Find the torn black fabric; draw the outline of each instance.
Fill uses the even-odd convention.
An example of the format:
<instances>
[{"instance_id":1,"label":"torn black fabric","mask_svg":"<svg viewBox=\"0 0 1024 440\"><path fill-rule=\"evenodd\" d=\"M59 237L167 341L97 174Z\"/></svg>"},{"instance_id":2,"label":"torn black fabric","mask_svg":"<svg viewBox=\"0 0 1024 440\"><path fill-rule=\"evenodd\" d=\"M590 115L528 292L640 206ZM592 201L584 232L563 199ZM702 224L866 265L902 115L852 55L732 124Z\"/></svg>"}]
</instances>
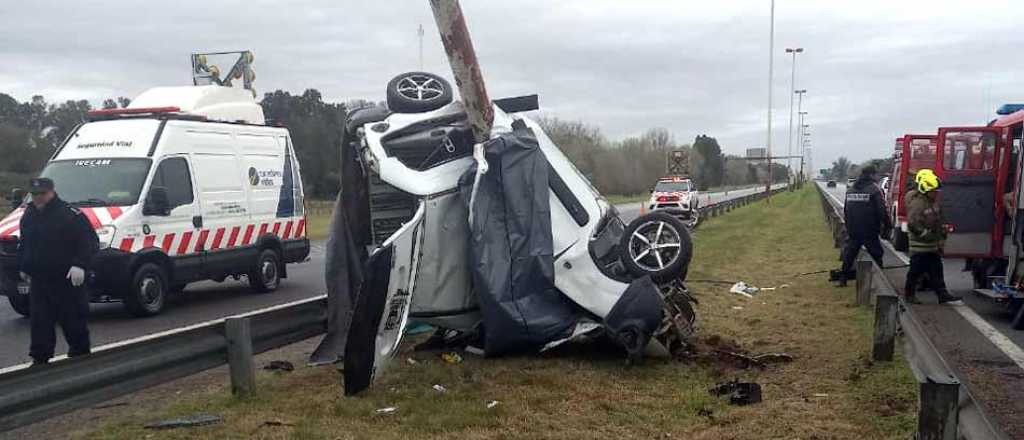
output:
<instances>
[{"instance_id":1,"label":"torn black fabric","mask_svg":"<svg viewBox=\"0 0 1024 440\"><path fill-rule=\"evenodd\" d=\"M488 356L535 349L550 341L567 337L575 325L577 310L573 303L555 288L549 188L549 165L532 131L521 125L513 132L491 139L485 145L485 155L489 169L480 179L472 210L471 240L469 256L485 329L485 351ZM465 203L470 204L476 170L475 164L460 178L460 192Z\"/></svg>"}]
</instances>

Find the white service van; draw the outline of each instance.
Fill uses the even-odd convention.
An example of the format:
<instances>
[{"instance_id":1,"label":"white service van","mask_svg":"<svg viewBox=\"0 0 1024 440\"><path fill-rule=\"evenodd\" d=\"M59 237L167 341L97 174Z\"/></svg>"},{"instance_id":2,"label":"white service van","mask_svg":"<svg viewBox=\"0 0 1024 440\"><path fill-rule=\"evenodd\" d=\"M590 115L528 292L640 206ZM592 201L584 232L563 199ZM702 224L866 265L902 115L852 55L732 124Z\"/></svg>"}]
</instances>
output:
<instances>
[{"instance_id":1,"label":"white service van","mask_svg":"<svg viewBox=\"0 0 1024 440\"><path fill-rule=\"evenodd\" d=\"M129 312L139 316L155 315L163 309L168 295L181 290L190 282L245 276L256 292L274 291L286 274L286 264L305 260L309 253L300 169L287 129L266 125L263 112L249 90L215 85L153 88L142 94L127 108L89 112L89 122L77 127L51 159L40 175L54 180L59 197L83 211L98 232L101 248L89 270L87 286L94 301L122 300ZM16 262L21 206L0 221L0 294L8 296L12 306L23 315L29 314L26 282L19 279ZM24 194L12 198L19 204L24 201Z\"/></svg>"}]
</instances>

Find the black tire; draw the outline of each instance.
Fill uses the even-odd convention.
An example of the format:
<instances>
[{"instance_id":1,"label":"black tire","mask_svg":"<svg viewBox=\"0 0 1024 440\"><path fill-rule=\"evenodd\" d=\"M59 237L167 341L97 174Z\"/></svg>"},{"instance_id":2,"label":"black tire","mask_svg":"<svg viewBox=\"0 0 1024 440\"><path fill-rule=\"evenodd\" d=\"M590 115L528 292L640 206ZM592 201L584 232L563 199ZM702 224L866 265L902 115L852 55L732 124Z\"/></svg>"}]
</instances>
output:
<instances>
[{"instance_id":1,"label":"black tire","mask_svg":"<svg viewBox=\"0 0 1024 440\"><path fill-rule=\"evenodd\" d=\"M8 296L8 300L13 310L19 314L25 317L30 317L30 303L28 295L17 294L13 294Z\"/></svg>"},{"instance_id":2,"label":"black tire","mask_svg":"<svg viewBox=\"0 0 1024 440\"><path fill-rule=\"evenodd\" d=\"M136 271L132 279L132 283L124 300L125 309L133 315L139 317L145 317L157 315L162 311L165 305L168 292L168 284L166 271L160 265L153 263L143 263Z\"/></svg>"},{"instance_id":3,"label":"black tire","mask_svg":"<svg viewBox=\"0 0 1024 440\"><path fill-rule=\"evenodd\" d=\"M275 290L280 286L281 264L281 259L277 251L270 249L264 249L259 254L256 265L248 274L249 283L252 289L258 293L267 293Z\"/></svg>"},{"instance_id":4,"label":"black tire","mask_svg":"<svg viewBox=\"0 0 1024 440\"><path fill-rule=\"evenodd\" d=\"M436 110L452 102L454 96L452 87L445 79L437 75L425 72L408 72L397 76L388 83L386 94L387 106L391 111L401 113L418 113Z\"/></svg>"},{"instance_id":5,"label":"black tire","mask_svg":"<svg viewBox=\"0 0 1024 440\"><path fill-rule=\"evenodd\" d=\"M892 243L895 250L902 252L907 252L909 247L909 240L906 232L902 231L902 229L898 227L894 227L892 234Z\"/></svg>"},{"instance_id":6,"label":"black tire","mask_svg":"<svg viewBox=\"0 0 1024 440\"><path fill-rule=\"evenodd\" d=\"M649 275L657 282L664 282L675 279L685 280L692 255L692 240L689 233L682 221L675 217L661 212L652 212L633 220L626 229L620 244L622 263L630 273L637 277ZM660 249L650 248L652 239L656 240L653 244L671 245ZM638 232L644 239L633 236ZM657 234L660 228L662 234Z\"/></svg>"}]
</instances>

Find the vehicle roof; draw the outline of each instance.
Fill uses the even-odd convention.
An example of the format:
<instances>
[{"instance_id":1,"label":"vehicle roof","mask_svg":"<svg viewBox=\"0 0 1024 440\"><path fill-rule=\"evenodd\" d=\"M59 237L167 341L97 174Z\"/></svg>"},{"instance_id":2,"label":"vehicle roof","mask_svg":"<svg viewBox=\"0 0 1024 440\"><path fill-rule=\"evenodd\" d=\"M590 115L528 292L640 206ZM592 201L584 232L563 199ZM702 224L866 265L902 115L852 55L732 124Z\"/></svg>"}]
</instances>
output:
<instances>
[{"instance_id":1,"label":"vehicle roof","mask_svg":"<svg viewBox=\"0 0 1024 440\"><path fill-rule=\"evenodd\" d=\"M666 176L659 178L658 182L678 182L689 181L692 179L691 178L684 176Z\"/></svg>"},{"instance_id":2,"label":"vehicle roof","mask_svg":"<svg viewBox=\"0 0 1024 440\"><path fill-rule=\"evenodd\" d=\"M1024 121L1024 110L1020 110L1015 112L1008 115L1003 116L993 121L988 125L998 127L1005 127L1020 124Z\"/></svg>"},{"instance_id":3,"label":"vehicle roof","mask_svg":"<svg viewBox=\"0 0 1024 440\"><path fill-rule=\"evenodd\" d=\"M155 87L144 92L131 102L127 109L139 109L177 107L181 113L205 117L210 120L233 122L242 122L261 125L265 124L265 119L262 108L255 100L251 91L245 89L219 86L215 85L201 86Z\"/></svg>"}]
</instances>

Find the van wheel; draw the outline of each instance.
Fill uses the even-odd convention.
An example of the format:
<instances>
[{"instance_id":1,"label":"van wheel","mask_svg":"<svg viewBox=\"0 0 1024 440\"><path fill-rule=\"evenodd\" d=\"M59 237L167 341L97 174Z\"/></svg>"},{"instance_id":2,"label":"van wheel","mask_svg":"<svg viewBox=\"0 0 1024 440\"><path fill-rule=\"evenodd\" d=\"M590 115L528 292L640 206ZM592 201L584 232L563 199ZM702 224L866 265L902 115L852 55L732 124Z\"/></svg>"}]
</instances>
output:
<instances>
[{"instance_id":1,"label":"van wheel","mask_svg":"<svg viewBox=\"0 0 1024 440\"><path fill-rule=\"evenodd\" d=\"M8 296L9 302L13 310L19 314L25 317L30 317L30 304L28 295L16 294L12 294Z\"/></svg>"},{"instance_id":2,"label":"van wheel","mask_svg":"<svg viewBox=\"0 0 1024 440\"><path fill-rule=\"evenodd\" d=\"M265 293L274 291L280 286L280 257L276 251L272 249L265 249L259 255L256 267L248 275L249 283L253 290L259 293Z\"/></svg>"},{"instance_id":3,"label":"van wheel","mask_svg":"<svg viewBox=\"0 0 1024 440\"><path fill-rule=\"evenodd\" d=\"M675 279L685 280L692 255L692 242L689 232L681 220L662 212L653 212L633 220L626 229L620 245L622 252L622 262L629 272L638 277L649 275L657 282L663 282Z\"/></svg>"},{"instance_id":4,"label":"van wheel","mask_svg":"<svg viewBox=\"0 0 1024 440\"><path fill-rule=\"evenodd\" d=\"M137 269L128 293L124 299L124 304L128 312L137 317L145 317L159 314L164 307L168 290L167 277L164 270L160 265L153 263L144 263Z\"/></svg>"}]
</instances>

